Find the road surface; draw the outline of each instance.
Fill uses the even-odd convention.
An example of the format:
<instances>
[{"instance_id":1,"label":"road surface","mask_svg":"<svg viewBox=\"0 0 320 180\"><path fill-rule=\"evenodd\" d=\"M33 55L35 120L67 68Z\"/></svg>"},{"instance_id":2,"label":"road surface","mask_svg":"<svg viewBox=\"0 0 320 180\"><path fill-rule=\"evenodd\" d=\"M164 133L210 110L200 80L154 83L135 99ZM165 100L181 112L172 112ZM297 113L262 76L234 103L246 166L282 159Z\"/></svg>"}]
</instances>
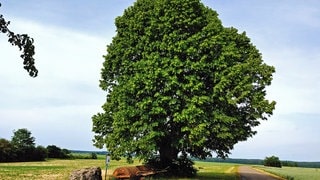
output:
<instances>
[{"instance_id":1,"label":"road surface","mask_svg":"<svg viewBox=\"0 0 320 180\"><path fill-rule=\"evenodd\" d=\"M240 175L240 179L243 180L279 180L279 178L276 178L269 175L261 172L254 169L249 166L240 166L238 169L238 171Z\"/></svg>"}]
</instances>

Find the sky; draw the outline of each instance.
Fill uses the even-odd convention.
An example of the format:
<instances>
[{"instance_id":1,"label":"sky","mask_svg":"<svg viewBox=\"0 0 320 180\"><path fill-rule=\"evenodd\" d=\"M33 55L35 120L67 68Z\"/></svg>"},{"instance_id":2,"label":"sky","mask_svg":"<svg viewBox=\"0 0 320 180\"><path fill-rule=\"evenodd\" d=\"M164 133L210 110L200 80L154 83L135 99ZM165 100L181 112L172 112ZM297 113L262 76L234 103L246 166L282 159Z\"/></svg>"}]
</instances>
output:
<instances>
[{"instance_id":1,"label":"sky","mask_svg":"<svg viewBox=\"0 0 320 180\"><path fill-rule=\"evenodd\" d=\"M106 54L106 46L112 41L112 37L116 34L115 30L114 19L122 14L125 9L133 4L134 0L94 0L90 1L78 0L30 0L26 1L8 0L1 0L0 14L4 15L5 19L11 21L9 28L16 33L25 33L34 38L36 47L35 52L36 66L39 71L38 77L32 79L23 68L18 48L10 45L5 34L0 34L0 138L11 139L14 129L27 128L36 139L36 144L44 146L52 145L73 150L98 150L92 144L93 135L91 117L98 112L102 111L101 106L106 100L106 93L100 89L99 83L102 64L104 60L102 56ZM270 0L266 1L246 0L202 0L205 5L217 11L224 26L237 28L241 32L245 31L250 40L260 51L266 63L275 67L276 71L272 85L267 88L267 98L277 102L273 116L256 127L257 134L246 141L236 144L229 157L234 158L263 159L267 156L276 155L282 160L307 161L320 161L320 113L319 109L320 95L320 73L318 69L320 65L320 0Z\"/></svg>"}]
</instances>

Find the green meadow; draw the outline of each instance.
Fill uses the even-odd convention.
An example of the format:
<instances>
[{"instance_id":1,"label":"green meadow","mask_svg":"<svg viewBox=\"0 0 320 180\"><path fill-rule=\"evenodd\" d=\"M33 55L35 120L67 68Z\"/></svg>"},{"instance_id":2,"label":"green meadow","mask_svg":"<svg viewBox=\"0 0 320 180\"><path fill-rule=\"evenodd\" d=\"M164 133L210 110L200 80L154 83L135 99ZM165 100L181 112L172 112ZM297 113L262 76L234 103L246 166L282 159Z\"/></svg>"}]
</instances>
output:
<instances>
[{"instance_id":1,"label":"green meadow","mask_svg":"<svg viewBox=\"0 0 320 180\"><path fill-rule=\"evenodd\" d=\"M23 180L68 180L71 172L78 169L95 166L101 167L103 171L103 178L104 180L105 164L104 156L98 154L98 159L73 159L67 160L51 159L41 162L28 162L6 163L0 163L0 180L14 180L18 179ZM238 168L242 164L229 163L209 162L195 161L195 166L198 170L198 176L192 179L201 180L199 179L209 180L213 179L218 180L239 180ZM315 180L320 179L320 168L310 168L288 167L276 168L266 167L258 165L254 165L253 167L285 178L291 180ZM132 166L142 164L137 160L132 164L128 164L126 160L114 161L112 159L107 171L107 179L112 179L112 173L117 167L124 166ZM187 178L183 179L178 180L188 180Z\"/></svg>"},{"instance_id":2,"label":"green meadow","mask_svg":"<svg viewBox=\"0 0 320 180\"><path fill-rule=\"evenodd\" d=\"M105 160L102 156L98 156L98 159L80 159L68 160L50 159L46 161L42 162L29 162L7 163L0 163L0 180L14 180L18 179L23 180L62 180L69 179L69 176L72 171L75 170L88 167L97 166L101 167L103 171L103 178L104 180ZM203 162L195 161L195 167L199 170L198 175L195 179L221 179L234 180L238 179L237 170L237 165L229 163L225 163ZM124 166L128 166L141 164L137 160L132 164L127 164L125 159L118 161L111 161L107 171L107 179L112 179L111 176L113 172L117 167Z\"/></svg>"},{"instance_id":3,"label":"green meadow","mask_svg":"<svg viewBox=\"0 0 320 180\"><path fill-rule=\"evenodd\" d=\"M86 159L78 160L59 160L52 159L42 162L29 162L7 163L0 163L0 180L4 180L25 179L23 180L32 179L46 179L50 180L61 179L68 179L70 172L76 169L88 167L93 166L103 166L103 161L95 160L84 160Z\"/></svg>"},{"instance_id":4,"label":"green meadow","mask_svg":"<svg viewBox=\"0 0 320 180\"><path fill-rule=\"evenodd\" d=\"M289 180L320 180L320 168L310 168L292 167L284 167L280 168L272 167L258 166L254 166L255 168L260 169L267 172L274 174Z\"/></svg>"}]
</instances>

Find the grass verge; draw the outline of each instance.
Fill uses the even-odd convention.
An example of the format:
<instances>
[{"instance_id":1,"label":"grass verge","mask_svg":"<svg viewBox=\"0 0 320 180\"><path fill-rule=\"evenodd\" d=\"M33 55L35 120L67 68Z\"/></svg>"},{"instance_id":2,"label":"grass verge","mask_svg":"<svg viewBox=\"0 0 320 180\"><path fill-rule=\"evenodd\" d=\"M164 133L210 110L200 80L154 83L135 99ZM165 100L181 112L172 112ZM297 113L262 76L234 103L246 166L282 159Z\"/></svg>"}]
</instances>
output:
<instances>
[{"instance_id":1,"label":"grass verge","mask_svg":"<svg viewBox=\"0 0 320 180\"><path fill-rule=\"evenodd\" d=\"M278 168L272 167L258 166L254 166L254 167L265 171L271 173L289 180L316 180L320 179L320 169L318 168L310 168L292 167L286 167Z\"/></svg>"}]
</instances>

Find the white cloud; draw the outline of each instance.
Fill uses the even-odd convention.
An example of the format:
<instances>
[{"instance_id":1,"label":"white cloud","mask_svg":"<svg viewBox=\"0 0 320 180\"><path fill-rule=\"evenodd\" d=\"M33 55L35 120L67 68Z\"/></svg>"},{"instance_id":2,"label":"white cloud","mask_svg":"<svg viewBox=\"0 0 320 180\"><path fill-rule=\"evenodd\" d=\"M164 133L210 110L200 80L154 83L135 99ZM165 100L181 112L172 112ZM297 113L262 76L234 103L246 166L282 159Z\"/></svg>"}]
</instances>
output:
<instances>
[{"instance_id":1,"label":"white cloud","mask_svg":"<svg viewBox=\"0 0 320 180\"><path fill-rule=\"evenodd\" d=\"M18 49L1 39L0 43L2 51L1 55L1 59L5 59L5 66L1 66L0 79L0 83L6 87L1 89L0 116L1 137L8 138L12 135L12 130L26 127L32 131L39 144L44 143L54 144L68 148L85 149L92 149L91 116L100 111L100 107L105 99L105 94L99 87L99 81L103 60L102 56L105 52L106 43L111 40L55 27L37 24L29 21L14 19L16 27L10 28L17 32L23 32L34 38L36 50L36 66L39 71L38 77L34 78L29 77L27 73L22 67L22 60L20 59ZM39 134L38 138L35 134Z\"/></svg>"},{"instance_id":2,"label":"white cloud","mask_svg":"<svg viewBox=\"0 0 320 180\"><path fill-rule=\"evenodd\" d=\"M277 112L284 113L318 113L318 102L320 101L320 97L318 93L320 90L320 84L318 80L320 78L320 74L318 70L320 63L320 52L310 52L306 49L302 49L290 48L285 47L282 49L274 49L270 48L266 49L264 54L267 59L269 59L276 68L276 72L274 76L274 80L270 88L268 88L268 94L270 98L277 101Z\"/></svg>"},{"instance_id":3,"label":"white cloud","mask_svg":"<svg viewBox=\"0 0 320 180\"><path fill-rule=\"evenodd\" d=\"M305 114L293 113L290 115L276 115L271 118L267 121L263 121L261 125L256 128L258 134L244 142L241 142L237 144L232 152L231 157L242 158L258 158L262 159L267 156L275 155L280 157L283 160L315 161L320 161L319 157L316 157L320 140L315 137L320 137L320 132L317 130L320 124L318 120L319 114ZM306 155L306 149L310 152Z\"/></svg>"}]
</instances>

